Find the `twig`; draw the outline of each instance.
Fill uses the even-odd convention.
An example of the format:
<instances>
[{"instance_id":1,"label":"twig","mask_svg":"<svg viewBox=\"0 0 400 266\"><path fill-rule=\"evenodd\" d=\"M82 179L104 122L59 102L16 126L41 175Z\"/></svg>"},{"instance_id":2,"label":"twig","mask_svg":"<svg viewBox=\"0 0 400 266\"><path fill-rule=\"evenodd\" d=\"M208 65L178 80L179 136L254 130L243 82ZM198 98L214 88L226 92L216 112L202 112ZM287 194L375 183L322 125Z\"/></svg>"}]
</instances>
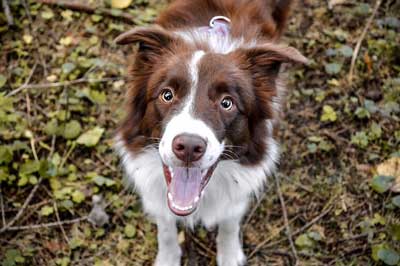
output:
<instances>
[{"instance_id":1,"label":"twig","mask_svg":"<svg viewBox=\"0 0 400 266\"><path fill-rule=\"evenodd\" d=\"M114 81L121 79L122 78L110 78L94 79L80 78L80 79L69 81L52 83L34 84L23 85L7 94L7 96L12 96L16 94L25 89L34 89L49 88L53 88L67 86L74 85L82 83L96 83Z\"/></svg>"},{"instance_id":2,"label":"twig","mask_svg":"<svg viewBox=\"0 0 400 266\"><path fill-rule=\"evenodd\" d=\"M12 231L31 230L45 228L53 227L63 225L78 223L82 221L86 221L87 220L87 216L82 217L71 220L67 220L59 222L54 222L42 224L29 225L25 226L16 226L7 228L5 231ZM0 233L2 232L1 230Z\"/></svg>"},{"instance_id":3,"label":"twig","mask_svg":"<svg viewBox=\"0 0 400 266\"><path fill-rule=\"evenodd\" d=\"M2 222L2 226L5 227L6 225L5 215L4 206L2 191L2 189L0 189L0 204L1 208Z\"/></svg>"},{"instance_id":4,"label":"twig","mask_svg":"<svg viewBox=\"0 0 400 266\"><path fill-rule=\"evenodd\" d=\"M83 4L79 1L75 0L76 1L54 0L34 0L34 2L50 5L56 6L77 11L80 11L85 12L91 14L98 14L102 15L116 18L120 18L129 23L135 23L135 17L130 14L125 12L112 10L98 7L91 6Z\"/></svg>"},{"instance_id":5,"label":"twig","mask_svg":"<svg viewBox=\"0 0 400 266\"><path fill-rule=\"evenodd\" d=\"M46 62L40 50L40 40L35 32L32 28L33 22L32 17L30 13L28 4L27 4L26 0L22 0L22 3L24 7L26 15L27 15L29 22L28 28L31 35L33 35L36 41L33 42L34 45L39 57L39 59L43 68L44 74L46 76L48 76L48 74Z\"/></svg>"},{"instance_id":6,"label":"twig","mask_svg":"<svg viewBox=\"0 0 400 266\"><path fill-rule=\"evenodd\" d=\"M319 215L313 219L308 223L299 229L294 232L293 234L294 236L300 234L306 230L321 219L328 214L331 210L333 206L332 205L329 207Z\"/></svg>"},{"instance_id":7,"label":"twig","mask_svg":"<svg viewBox=\"0 0 400 266\"><path fill-rule=\"evenodd\" d=\"M381 4L382 0L377 0L372 14L367 22L359 39L358 40L354 50L351 62L350 71L349 70L348 80L351 86L353 80L353 76L356 60L358 56L361 45L372 23L374 18L376 15L379 8Z\"/></svg>"},{"instance_id":8,"label":"twig","mask_svg":"<svg viewBox=\"0 0 400 266\"><path fill-rule=\"evenodd\" d=\"M3 9L7 20L8 26L13 26L14 24L14 20L8 4L8 0L2 0Z\"/></svg>"},{"instance_id":9,"label":"twig","mask_svg":"<svg viewBox=\"0 0 400 266\"><path fill-rule=\"evenodd\" d=\"M69 239L60 220L58 209L56 201L54 201L53 204L57 220L58 223L66 242L68 244L70 243Z\"/></svg>"},{"instance_id":10,"label":"twig","mask_svg":"<svg viewBox=\"0 0 400 266\"><path fill-rule=\"evenodd\" d=\"M290 226L288 221L287 212L285 204L282 193L280 187L279 177L276 175L274 175L274 176L276 183L276 187L278 195L278 196L280 200L283 216L286 229L287 238L288 238L293 255L293 256L295 260L295 265L298 265L299 262L296 248L295 248L292 235Z\"/></svg>"},{"instance_id":11,"label":"twig","mask_svg":"<svg viewBox=\"0 0 400 266\"><path fill-rule=\"evenodd\" d=\"M23 205L15 217L6 225L2 228L0 229L0 233L2 233L10 229L17 220L19 220L19 219L28 205L32 199L40 184L42 180L40 177L37 183L33 188L30 193L28 197L25 201Z\"/></svg>"}]
</instances>

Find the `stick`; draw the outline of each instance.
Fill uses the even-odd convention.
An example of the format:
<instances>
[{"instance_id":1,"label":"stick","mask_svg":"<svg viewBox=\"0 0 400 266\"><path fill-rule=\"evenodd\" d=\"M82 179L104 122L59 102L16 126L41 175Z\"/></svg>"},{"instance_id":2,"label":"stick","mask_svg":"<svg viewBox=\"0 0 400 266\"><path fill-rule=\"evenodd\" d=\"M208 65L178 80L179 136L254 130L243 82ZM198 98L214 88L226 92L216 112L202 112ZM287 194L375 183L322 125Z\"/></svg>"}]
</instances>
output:
<instances>
[{"instance_id":1,"label":"stick","mask_svg":"<svg viewBox=\"0 0 400 266\"><path fill-rule=\"evenodd\" d=\"M372 14L366 24L360 37L357 42L356 46L354 50L351 62L350 71L349 70L348 80L351 86L352 83L353 77L353 76L356 60L358 56L361 45L365 37L368 30L372 23L374 18L376 15L379 8L381 4L382 0L377 0Z\"/></svg>"},{"instance_id":2,"label":"stick","mask_svg":"<svg viewBox=\"0 0 400 266\"><path fill-rule=\"evenodd\" d=\"M64 228L61 223L60 219L57 205L56 201L54 201L53 204L57 220L58 223L64 237L67 244L71 243L70 242L68 237L64 229Z\"/></svg>"},{"instance_id":3,"label":"stick","mask_svg":"<svg viewBox=\"0 0 400 266\"><path fill-rule=\"evenodd\" d=\"M127 22L131 24L135 24L135 17L128 13L117 10L118 11L98 7L94 7L80 3L80 1L74 0L76 1L56 0L33 0L33 2L56 6L77 11L85 12L91 14L98 14L102 15L116 18L120 18Z\"/></svg>"},{"instance_id":4,"label":"stick","mask_svg":"<svg viewBox=\"0 0 400 266\"><path fill-rule=\"evenodd\" d=\"M308 223L299 229L294 232L293 235L297 235L300 234L306 230L321 219L330 212L333 206L332 205L329 207L319 215L313 219Z\"/></svg>"},{"instance_id":5,"label":"stick","mask_svg":"<svg viewBox=\"0 0 400 266\"><path fill-rule=\"evenodd\" d=\"M2 189L0 189L0 202L1 208L2 222L2 226L5 227L6 225L5 215L4 206L2 191Z\"/></svg>"},{"instance_id":6,"label":"stick","mask_svg":"<svg viewBox=\"0 0 400 266\"><path fill-rule=\"evenodd\" d=\"M30 230L46 228L58 226L63 225L78 223L82 221L86 221L87 220L87 216L82 217L71 220L67 220L59 222L55 222L42 224L38 224L25 226L16 226L7 228L6 231L13 231ZM0 232L1 234L1 230Z\"/></svg>"},{"instance_id":7,"label":"stick","mask_svg":"<svg viewBox=\"0 0 400 266\"><path fill-rule=\"evenodd\" d=\"M32 199L40 184L42 180L42 178L40 178L37 183L33 188L28 197L25 201L23 205L15 217L6 225L2 228L0 229L0 233L2 233L8 230L9 230L16 221L19 220L19 219L28 205Z\"/></svg>"},{"instance_id":8,"label":"stick","mask_svg":"<svg viewBox=\"0 0 400 266\"><path fill-rule=\"evenodd\" d=\"M8 4L8 0L2 0L3 9L7 20L8 26L13 26L14 24L14 20Z\"/></svg>"},{"instance_id":9,"label":"stick","mask_svg":"<svg viewBox=\"0 0 400 266\"><path fill-rule=\"evenodd\" d=\"M35 84L31 84L23 85L7 94L6 96L12 96L16 94L25 89L34 89L49 88L53 88L67 86L79 84L84 83L89 83L106 82L119 80L121 78L111 78L93 79L81 78L79 79L70 81L51 83Z\"/></svg>"},{"instance_id":10,"label":"stick","mask_svg":"<svg viewBox=\"0 0 400 266\"><path fill-rule=\"evenodd\" d=\"M285 204L282 193L280 187L279 179L277 175L274 175L275 181L276 181L276 185L278 196L280 200L283 216L286 229L286 232L295 261L295 265L298 265L299 262L296 248L295 248L292 235L290 226L288 221L287 212Z\"/></svg>"}]
</instances>

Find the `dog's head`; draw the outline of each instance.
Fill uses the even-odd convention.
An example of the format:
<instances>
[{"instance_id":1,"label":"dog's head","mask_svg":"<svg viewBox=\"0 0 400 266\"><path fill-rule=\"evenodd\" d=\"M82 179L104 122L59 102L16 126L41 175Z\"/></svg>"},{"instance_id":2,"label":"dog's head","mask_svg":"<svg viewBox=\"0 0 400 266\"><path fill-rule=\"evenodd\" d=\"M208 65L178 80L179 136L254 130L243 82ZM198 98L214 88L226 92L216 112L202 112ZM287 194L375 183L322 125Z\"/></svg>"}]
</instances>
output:
<instances>
[{"instance_id":1,"label":"dog's head","mask_svg":"<svg viewBox=\"0 0 400 266\"><path fill-rule=\"evenodd\" d=\"M222 53L217 52L205 43L188 41L180 35L155 26L147 28L137 28L121 35L115 42L122 44L138 43L137 52L129 74L128 109L127 116L120 129L125 145L131 152L136 153L156 143L164 168L164 173L168 190L168 202L171 210L178 215L188 215L195 210L204 189L211 177L215 168L220 160L235 160L243 164L258 164L266 155L268 148L267 138L271 137L272 131L266 125L268 121L277 118L276 102L279 94L277 82L281 64L285 62L306 62L305 58L294 48L271 44L233 45Z\"/></svg>"}]
</instances>

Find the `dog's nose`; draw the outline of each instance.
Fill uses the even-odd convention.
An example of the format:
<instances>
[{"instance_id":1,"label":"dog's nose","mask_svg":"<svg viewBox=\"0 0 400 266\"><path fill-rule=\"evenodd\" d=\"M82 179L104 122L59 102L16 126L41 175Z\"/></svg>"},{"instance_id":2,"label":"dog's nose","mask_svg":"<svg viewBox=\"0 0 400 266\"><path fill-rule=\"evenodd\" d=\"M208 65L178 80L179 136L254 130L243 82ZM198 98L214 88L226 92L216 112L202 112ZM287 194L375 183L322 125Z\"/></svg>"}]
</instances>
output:
<instances>
[{"instance_id":1,"label":"dog's nose","mask_svg":"<svg viewBox=\"0 0 400 266\"><path fill-rule=\"evenodd\" d=\"M177 136L173 140L172 145L172 149L175 155L181 160L185 162L193 162L199 160L204 154L207 148L207 144L205 140L199 136L191 134L182 134Z\"/></svg>"}]
</instances>

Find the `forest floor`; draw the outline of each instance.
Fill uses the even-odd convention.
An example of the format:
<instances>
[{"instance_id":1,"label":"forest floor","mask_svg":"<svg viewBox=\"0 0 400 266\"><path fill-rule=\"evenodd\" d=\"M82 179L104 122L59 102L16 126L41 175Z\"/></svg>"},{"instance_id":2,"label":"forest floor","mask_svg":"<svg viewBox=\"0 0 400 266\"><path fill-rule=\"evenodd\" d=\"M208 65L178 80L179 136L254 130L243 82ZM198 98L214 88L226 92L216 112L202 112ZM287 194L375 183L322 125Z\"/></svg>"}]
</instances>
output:
<instances>
[{"instance_id":1,"label":"forest floor","mask_svg":"<svg viewBox=\"0 0 400 266\"><path fill-rule=\"evenodd\" d=\"M156 228L142 212L138 196L124 189L118 160L112 148L112 138L119 121L124 114L123 110L127 57L132 47L116 47L112 41L118 34L137 25L145 25L152 22L165 3L157 0L136 0L126 10L113 10L103 1L79 1L86 9L76 10L35 1L9 0L15 26L9 27L4 13L0 13L0 260L1 266L34 265L150 265L156 254ZM283 153L278 176L283 197L278 196L275 179L271 178L267 192L256 202L243 222L243 242L249 265L302 265L400 265L400 45L400 1L367 1L345 0L303 0L294 13L284 40L302 52L312 62L307 66L297 66L290 74L285 116L280 132ZM215 265L215 232L208 232L199 226L195 233L181 231L179 235L184 247L184 265ZM104 226L95 226L86 219L93 210L110 218ZM291 234L287 234L283 214L286 209ZM102 203L92 203L92 195L102 195ZM353 79L349 79L353 56L357 56L353 68ZM285 208L281 207L280 199L285 201ZM360 40L360 50L354 49ZM294 239L292 248L289 239ZM89 13L96 7L96 13Z\"/></svg>"}]
</instances>

